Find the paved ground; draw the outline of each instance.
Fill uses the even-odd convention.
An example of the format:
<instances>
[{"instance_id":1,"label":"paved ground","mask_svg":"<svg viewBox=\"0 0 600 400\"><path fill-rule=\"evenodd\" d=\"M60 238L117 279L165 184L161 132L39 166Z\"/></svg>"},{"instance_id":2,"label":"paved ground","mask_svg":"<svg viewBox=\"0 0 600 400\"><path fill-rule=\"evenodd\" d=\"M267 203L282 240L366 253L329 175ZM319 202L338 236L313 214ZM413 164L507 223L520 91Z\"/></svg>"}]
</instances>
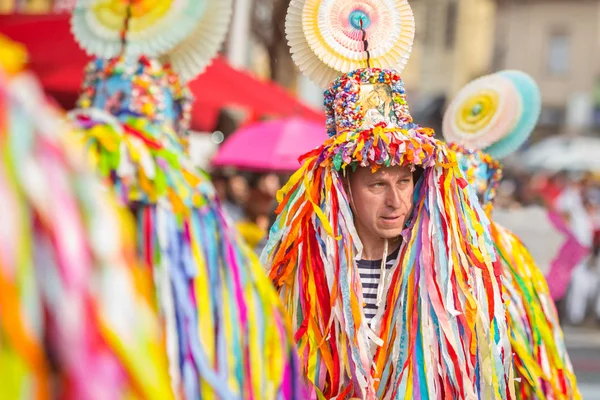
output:
<instances>
[{"instance_id":1,"label":"paved ground","mask_svg":"<svg viewBox=\"0 0 600 400\"><path fill-rule=\"evenodd\" d=\"M564 331L566 344L576 373L583 400L600 400L600 329L592 328L579 328L565 327Z\"/></svg>"}]
</instances>

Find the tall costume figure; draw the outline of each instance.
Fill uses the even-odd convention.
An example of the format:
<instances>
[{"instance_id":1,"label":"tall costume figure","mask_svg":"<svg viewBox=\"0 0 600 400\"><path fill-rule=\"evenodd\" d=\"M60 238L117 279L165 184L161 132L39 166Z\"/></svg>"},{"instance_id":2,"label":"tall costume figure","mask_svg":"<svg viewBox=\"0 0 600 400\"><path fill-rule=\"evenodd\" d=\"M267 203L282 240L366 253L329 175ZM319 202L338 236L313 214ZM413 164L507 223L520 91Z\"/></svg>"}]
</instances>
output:
<instances>
[{"instance_id":1,"label":"tall costume figure","mask_svg":"<svg viewBox=\"0 0 600 400\"><path fill-rule=\"evenodd\" d=\"M126 8L117 0L107 6L105 1L89 7L89 1L83 1L73 16L73 29L80 44L97 55L117 57L106 59L96 58L88 67L78 109L71 112L71 117L80 127L80 134L98 171L115 194L130 208L136 219L138 253L146 268L152 272L156 290L156 298L165 327L171 379L175 392L186 398L259 399L300 398L296 369L296 351L277 296L257 259L227 223L210 182L205 175L194 167L184 148L191 103L183 83L200 73L217 51L224 38L231 10L231 1L213 1L183 0L175 7L169 2L134 2ZM114 25L125 29L121 35L113 35L114 42L104 33ZM121 50L119 37L125 39Z\"/></svg>"},{"instance_id":2,"label":"tall costume figure","mask_svg":"<svg viewBox=\"0 0 600 400\"><path fill-rule=\"evenodd\" d=\"M292 321L303 371L313 386L312 398L413 399L459 398L464 399L512 399L512 361L499 278L501 270L494 250L488 219L464 179L452 151L434 138L432 130L413 124L399 72L408 60L414 34L414 19L407 1L291 0L285 28L294 59L302 71L320 85L329 85L325 94L328 140L321 146L301 157L301 166L279 193L278 218L273 226L263 257ZM405 166L411 168L419 178L414 189L413 211L402 236L401 247L388 266L384 249L375 315L367 317L365 290L357 265L363 248L357 229L352 196L347 190L347 176L362 168L375 170Z\"/></svg>"},{"instance_id":3,"label":"tall costume figure","mask_svg":"<svg viewBox=\"0 0 600 400\"><path fill-rule=\"evenodd\" d=\"M26 54L22 48L0 36L0 391L5 399L121 399L126 398L173 399L167 368L167 359L151 288L151 275L136 262L133 223L126 210L117 205L116 199L106 192L86 161L83 148L75 143L67 125L61 122L62 114L46 102L36 79L22 69Z\"/></svg>"},{"instance_id":4,"label":"tall costume figure","mask_svg":"<svg viewBox=\"0 0 600 400\"><path fill-rule=\"evenodd\" d=\"M503 71L474 80L460 91L449 107L444 118L444 137L456 151L461 167L487 213L491 217L497 187L502 177L502 168L498 160L517 150L526 140L533 130L540 114L541 104L539 89L531 77L519 71ZM581 397L577 389L574 373L566 350L563 336L556 311L544 276L519 238L492 220L492 230L495 246L502 262L502 277L512 349L515 353L514 362L518 378L516 384L517 397L521 399L575 399Z\"/></svg>"}]
</instances>

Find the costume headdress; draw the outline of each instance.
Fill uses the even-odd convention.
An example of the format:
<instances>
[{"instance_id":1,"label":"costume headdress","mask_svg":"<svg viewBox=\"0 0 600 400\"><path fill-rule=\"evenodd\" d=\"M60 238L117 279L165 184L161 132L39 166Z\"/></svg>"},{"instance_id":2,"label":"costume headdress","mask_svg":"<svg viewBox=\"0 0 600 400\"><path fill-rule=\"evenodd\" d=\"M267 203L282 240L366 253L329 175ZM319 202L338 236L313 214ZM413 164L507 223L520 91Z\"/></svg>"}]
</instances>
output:
<instances>
[{"instance_id":1,"label":"costume headdress","mask_svg":"<svg viewBox=\"0 0 600 400\"><path fill-rule=\"evenodd\" d=\"M526 141L537 123L541 107L541 95L535 81L525 73L518 71L503 71L474 80L460 91L449 107L444 118L444 136L455 151L468 181L480 198L485 209L491 215L496 189L502 177L502 168L498 160L516 150ZM580 398L576 385L574 373L567 353L557 314L544 276L519 238L492 220L492 230L495 246L502 262L502 279L507 305L507 314L512 348L515 353L514 361L518 378L515 389L519 399L544 398Z\"/></svg>"},{"instance_id":2,"label":"costume headdress","mask_svg":"<svg viewBox=\"0 0 600 400\"><path fill-rule=\"evenodd\" d=\"M152 399L173 399L168 375L166 354L150 288L151 275L136 262L132 218L104 189L85 161L83 148L75 144L69 128L61 121L61 113L48 104L35 78L21 69L25 52L0 36L0 159L0 346L0 385L3 397L48 399L55 398L121 398L131 396Z\"/></svg>"},{"instance_id":3,"label":"costume headdress","mask_svg":"<svg viewBox=\"0 0 600 400\"><path fill-rule=\"evenodd\" d=\"M541 111L541 99L539 89L531 77L520 71L509 70L482 77L468 84L459 92L446 111L443 123L443 134L445 139L458 154L460 163L469 181L475 188L484 206L491 207L497 187L502 177L499 159L503 158L515 151L525 142L535 127Z\"/></svg>"},{"instance_id":4,"label":"costume headdress","mask_svg":"<svg viewBox=\"0 0 600 400\"><path fill-rule=\"evenodd\" d=\"M188 108L177 106L177 99L187 98L177 75L160 61L170 60L177 71L172 49L155 54L156 59L136 52L108 60L95 60L88 69L79 109L72 112L71 117L81 128L81 135L100 173L136 216L138 251L147 268L153 272L161 314L164 319L173 387L187 399L218 397L225 399L252 398L300 398L296 370L295 351L278 299L257 259L227 223L208 177L194 167L175 130L186 123L180 114ZM181 1L177 4L197 4L204 13L193 22L199 27L175 45L175 49L188 48L201 49L203 44L196 42L199 32L208 32L222 21L215 17L205 18L211 9L231 6L231 1ZM167 9L172 2L159 2L148 10L148 19L156 12ZM130 25L146 20L132 8ZM205 57L206 63L215 55L219 46L206 45L215 50ZM218 41L223 42L225 30L219 27L221 34ZM194 49L187 54L194 60Z\"/></svg>"},{"instance_id":5,"label":"costume headdress","mask_svg":"<svg viewBox=\"0 0 600 400\"><path fill-rule=\"evenodd\" d=\"M403 85L399 72L408 58L414 33L414 20L407 1L292 0L288 13L286 30L294 58L302 70L318 83L333 80L325 94L329 138L323 145L301 157L301 166L279 193L278 215L262 257L271 268L270 275L292 317L304 372L314 385L314 395L320 398L439 398L445 395L460 398L510 398L510 351L498 278L499 270L493 249L487 219L471 192L467 190L453 153L433 137L433 132L414 123L410 115ZM359 167L379 168L396 165L423 168L423 174L415 188L414 209L409 228L404 232L400 255L386 282L384 303L370 327L365 318L361 285L355 261L361 247L348 198L343 187L343 173Z\"/></svg>"}]
</instances>

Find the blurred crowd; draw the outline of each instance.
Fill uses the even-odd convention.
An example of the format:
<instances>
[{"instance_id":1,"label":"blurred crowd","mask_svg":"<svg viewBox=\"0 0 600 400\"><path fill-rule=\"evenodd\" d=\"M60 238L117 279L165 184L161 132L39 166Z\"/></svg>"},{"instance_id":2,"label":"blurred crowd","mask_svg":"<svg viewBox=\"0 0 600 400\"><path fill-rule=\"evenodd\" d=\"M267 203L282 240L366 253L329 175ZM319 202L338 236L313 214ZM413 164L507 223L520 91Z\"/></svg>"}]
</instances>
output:
<instances>
[{"instance_id":1,"label":"blurred crowd","mask_svg":"<svg viewBox=\"0 0 600 400\"><path fill-rule=\"evenodd\" d=\"M558 310L564 322L578 325L593 320L600 323L600 176L592 173L572 172L562 171L554 173L540 172L536 173L514 172L507 171L506 176L498 191L498 203L500 207L510 209L534 206L542 206L547 210L549 215L555 214L564 224L565 230L555 226L565 234L565 242L569 241L579 249L575 254L563 254L562 257L576 265L572 271L565 298L557 299ZM553 275L552 269L547 276L549 283L554 279L563 279ZM556 258L560 257L559 252L574 248L565 245L565 249L557 249Z\"/></svg>"},{"instance_id":2,"label":"blurred crowd","mask_svg":"<svg viewBox=\"0 0 600 400\"><path fill-rule=\"evenodd\" d=\"M505 171L505 177L498 191L498 206L504 208L516 208L534 205L540 205L557 212L567 221L580 242L590 250L590 254L596 257L599 251L600 242L600 175L589 173L577 173L562 171L554 173L542 172L534 173Z\"/></svg>"},{"instance_id":3,"label":"blurred crowd","mask_svg":"<svg viewBox=\"0 0 600 400\"><path fill-rule=\"evenodd\" d=\"M266 242L269 228L275 221L277 203L276 198L277 192L290 176L268 172L263 173L257 172L241 172L231 169L220 169L213 172L212 176L213 182L222 204L223 208L246 242L259 256Z\"/></svg>"}]
</instances>

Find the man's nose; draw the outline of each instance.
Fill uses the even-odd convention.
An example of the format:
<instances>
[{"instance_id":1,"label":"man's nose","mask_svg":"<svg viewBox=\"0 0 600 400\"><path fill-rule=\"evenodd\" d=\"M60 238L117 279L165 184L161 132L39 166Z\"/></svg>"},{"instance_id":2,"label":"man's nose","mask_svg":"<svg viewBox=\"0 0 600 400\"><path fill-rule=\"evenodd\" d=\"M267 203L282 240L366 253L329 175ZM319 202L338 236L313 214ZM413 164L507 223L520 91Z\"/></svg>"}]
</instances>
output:
<instances>
[{"instance_id":1,"label":"man's nose","mask_svg":"<svg viewBox=\"0 0 600 400\"><path fill-rule=\"evenodd\" d=\"M398 188L394 187L390 187L386 194L386 206L393 208L397 208L396 209L401 207L402 203L401 191Z\"/></svg>"}]
</instances>

